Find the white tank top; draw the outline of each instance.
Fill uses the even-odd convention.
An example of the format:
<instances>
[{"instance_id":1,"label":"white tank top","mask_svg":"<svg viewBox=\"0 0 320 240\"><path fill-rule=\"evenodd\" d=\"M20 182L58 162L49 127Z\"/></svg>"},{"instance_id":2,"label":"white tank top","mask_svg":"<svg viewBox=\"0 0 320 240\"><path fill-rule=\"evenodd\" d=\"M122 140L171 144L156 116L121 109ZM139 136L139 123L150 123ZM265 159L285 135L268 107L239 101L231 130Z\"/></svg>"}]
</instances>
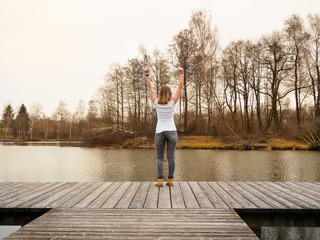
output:
<instances>
[{"instance_id":1,"label":"white tank top","mask_svg":"<svg viewBox=\"0 0 320 240\"><path fill-rule=\"evenodd\" d=\"M172 100L171 100L166 104L158 104L158 100L157 98L154 102L155 108L156 106L157 116L157 120L156 133L160 133L164 131L176 131L176 127L174 121L174 116L175 102Z\"/></svg>"}]
</instances>

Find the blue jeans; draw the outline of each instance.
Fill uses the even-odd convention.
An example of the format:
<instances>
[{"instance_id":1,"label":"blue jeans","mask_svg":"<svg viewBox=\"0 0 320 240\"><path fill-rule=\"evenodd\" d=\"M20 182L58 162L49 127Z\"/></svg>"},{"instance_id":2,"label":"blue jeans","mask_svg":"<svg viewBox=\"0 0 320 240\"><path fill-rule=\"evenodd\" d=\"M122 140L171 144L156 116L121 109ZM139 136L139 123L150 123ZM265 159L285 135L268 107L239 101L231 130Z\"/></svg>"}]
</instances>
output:
<instances>
[{"instance_id":1,"label":"blue jeans","mask_svg":"<svg viewBox=\"0 0 320 240\"><path fill-rule=\"evenodd\" d=\"M163 178L163 162L164 156L165 142L167 142L167 156L169 168L169 171L168 178L173 178L175 167L175 153L176 145L178 140L178 136L176 131L163 131L165 132L157 133L156 132L155 137L156 155L157 155L156 160L156 166L158 178Z\"/></svg>"}]
</instances>

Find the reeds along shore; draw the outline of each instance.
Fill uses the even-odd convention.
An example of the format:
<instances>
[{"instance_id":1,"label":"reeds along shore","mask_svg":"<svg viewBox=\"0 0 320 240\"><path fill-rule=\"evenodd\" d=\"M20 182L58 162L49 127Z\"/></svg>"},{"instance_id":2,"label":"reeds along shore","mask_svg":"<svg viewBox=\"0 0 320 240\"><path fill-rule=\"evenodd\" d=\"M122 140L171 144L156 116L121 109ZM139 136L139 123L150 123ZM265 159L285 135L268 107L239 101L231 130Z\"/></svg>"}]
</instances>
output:
<instances>
[{"instance_id":1,"label":"reeds along shore","mask_svg":"<svg viewBox=\"0 0 320 240\"><path fill-rule=\"evenodd\" d=\"M289 140L282 138L269 138L268 140L256 138L252 139L248 139L241 142L235 140L231 138L218 138L207 136L179 136L178 144L177 145L177 149L196 149L229 150L310 150L310 147L302 141L296 140ZM144 149L154 148L154 142L152 138L144 137L138 137L134 138L128 139L122 142L115 142L103 145L101 141L100 144L88 144L92 147L115 148L146 148Z\"/></svg>"},{"instance_id":2,"label":"reeds along shore","mask_svg":"<svg viewBox=\"0 0 320 240\"><path fill-rule=\"evenodd\" d=\"M256 139L256 141L250 140L242 142L237 142L231 139L224 139L207 136L179 136L179 140L177 145L177 149L194 149L239 150L312 150L309 146L301 141L295 140L287 140L283 138L272 138L267 141ZM6 143L40 145L50 145L50 144L62 146L88 147L109 148L146 148L144 149L154 148L153 140L147 137L138 137L125 140L121 142L116 141L105 143L102 142L98 143L92 143L80 140L75 140L71 141L67 139L64 139L57 141L57 139L36 139L32 141L27 141L7 139L0 139L0 142Z\"/></svg>"}]
</instances>

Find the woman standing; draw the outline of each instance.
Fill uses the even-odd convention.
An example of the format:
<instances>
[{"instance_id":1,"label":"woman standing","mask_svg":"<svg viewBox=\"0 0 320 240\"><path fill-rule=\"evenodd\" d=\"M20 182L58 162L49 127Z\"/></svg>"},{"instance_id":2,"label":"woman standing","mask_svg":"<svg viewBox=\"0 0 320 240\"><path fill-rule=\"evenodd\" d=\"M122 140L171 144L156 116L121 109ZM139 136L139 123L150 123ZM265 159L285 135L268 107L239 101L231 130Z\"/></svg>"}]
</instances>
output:
<instances>
[{"instance_id":1,"label":"woman standing","mask_svg":"<svg viewBox=\"0 0 320 240\"><path fill-rule=\"evenodd\" d=\"M175 165L175 151L178 138L176 127L174 121L174 111L176 103L179 100L183 85L183 76L184 72L183 68L179 67L178 70L180 74L180 77L177 91L172 98L171 89L167 86L162 86L157 97L154 90L153 90L149 74L149 67L145 67L145 75L147 79L147 84L152 102L156 108L157 114L157 123L155 135L156 156L156 168L158 176L158 180L154 185L161 187L163 186L163 163L165 144L167 141L167 156L169 168L168 181L167 179L166 185L173 186L173 180Z\"/></svg>"}]
</instances>

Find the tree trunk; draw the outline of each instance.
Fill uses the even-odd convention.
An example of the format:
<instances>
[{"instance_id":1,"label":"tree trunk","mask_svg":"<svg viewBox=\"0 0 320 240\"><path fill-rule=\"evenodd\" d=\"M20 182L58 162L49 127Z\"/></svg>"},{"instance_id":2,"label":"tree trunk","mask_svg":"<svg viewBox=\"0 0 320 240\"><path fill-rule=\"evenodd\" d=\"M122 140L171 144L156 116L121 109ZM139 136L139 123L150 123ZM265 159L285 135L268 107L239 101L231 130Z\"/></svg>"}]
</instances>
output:
<instances>
[{"instance_id":1,"label":"tree trunk","mask_svg":"<svg viewBox=\"0 0 320 240\"><path fill-rule=\"evenodd\" d=\"M275 125L275 129L278 130L280 126L279 118L277 110L277 95L275 94L272 99L272 114Z\"/></svg>"},{"instance_id":2,"label":"tree trunk","mask_svg":"<svg viewBox=\"0 0 320 240\"><path fill-rule=\"evenodd\" d=\"M256 104L257 104L256 108L257 114L258 124L259 130L262 130L262 125L261 116L261 112L260 99L260 95L258 91L256 94Z\"/></svg>"},{"instance_id":3,"label":"tree trunk","mask_svg":"<svg viewBox=\"0 0 320 240\"><path fill-rule=\"evenodd\" d=\"M184 69L184 73L185 71L184 76L184 132L187 132L188 130L188 104L187 91L186 74L187 68L186 63L183 65Z\"/></svg>"},{"instance_id":4,"label":"tree trunk","mask_svg":"<svg viewBox=\"0 0 320 240\"><path fill-rule=\"evenodd\" d=\"M297 124L300 128L301 123L300 110L300 101L298 93L298 62L298 58L297 54L295 59L294 74L294 78L295 76L294 82L295 90L294 88L295 94L296 111Z\"/></svg>"},{"instance_id":5,"label":"tree trunk","mask_svg":"<svg viewBox=\"0 0 320 240\"><path fill-rule=\"evenodd\" d=\"M317 75L317 96L318 94L315 108L315 115L316 117L320 117L320 67L317 63L316 69ZM316 58L316 62L319 63L319 58L318 53L317 51Z\"/></svg>"},{"instance_id":6,"label":"tree trunk","mask_svg":"<svg viewBox=\"0 0 320 240\"><path fill-rule=\"evenodd\" d=\"M69 140L73 139L72 138L72 123L70 120L70 124L69 135Z\"/></svg>"},{"instance_id":7,"label":"tree trunk","mask_svg":"<svg viewBox=\"0 0 320 240\"><path fill-rule=\"evenodd\" d=\"M249 133L250 131L250 121L249 117L248 102L248 96L249 95L245 94L244 107L245 112L245 116L246 132Z\"/></svg>"},{"instance_id":8,"label":"tree trunk","mask_svg":"<svg viewBox=\"0 0 320 240\"><path fill-rule=\"evenodd\" d=\"M197 87L198 89L198 84L196 84L196 101L195 106L196 104L196 110L195 108L196 112L195 127L196 132L198 132L198 124L199 120L198 109L198 91Z\"/></svg>"}]
</instances>

